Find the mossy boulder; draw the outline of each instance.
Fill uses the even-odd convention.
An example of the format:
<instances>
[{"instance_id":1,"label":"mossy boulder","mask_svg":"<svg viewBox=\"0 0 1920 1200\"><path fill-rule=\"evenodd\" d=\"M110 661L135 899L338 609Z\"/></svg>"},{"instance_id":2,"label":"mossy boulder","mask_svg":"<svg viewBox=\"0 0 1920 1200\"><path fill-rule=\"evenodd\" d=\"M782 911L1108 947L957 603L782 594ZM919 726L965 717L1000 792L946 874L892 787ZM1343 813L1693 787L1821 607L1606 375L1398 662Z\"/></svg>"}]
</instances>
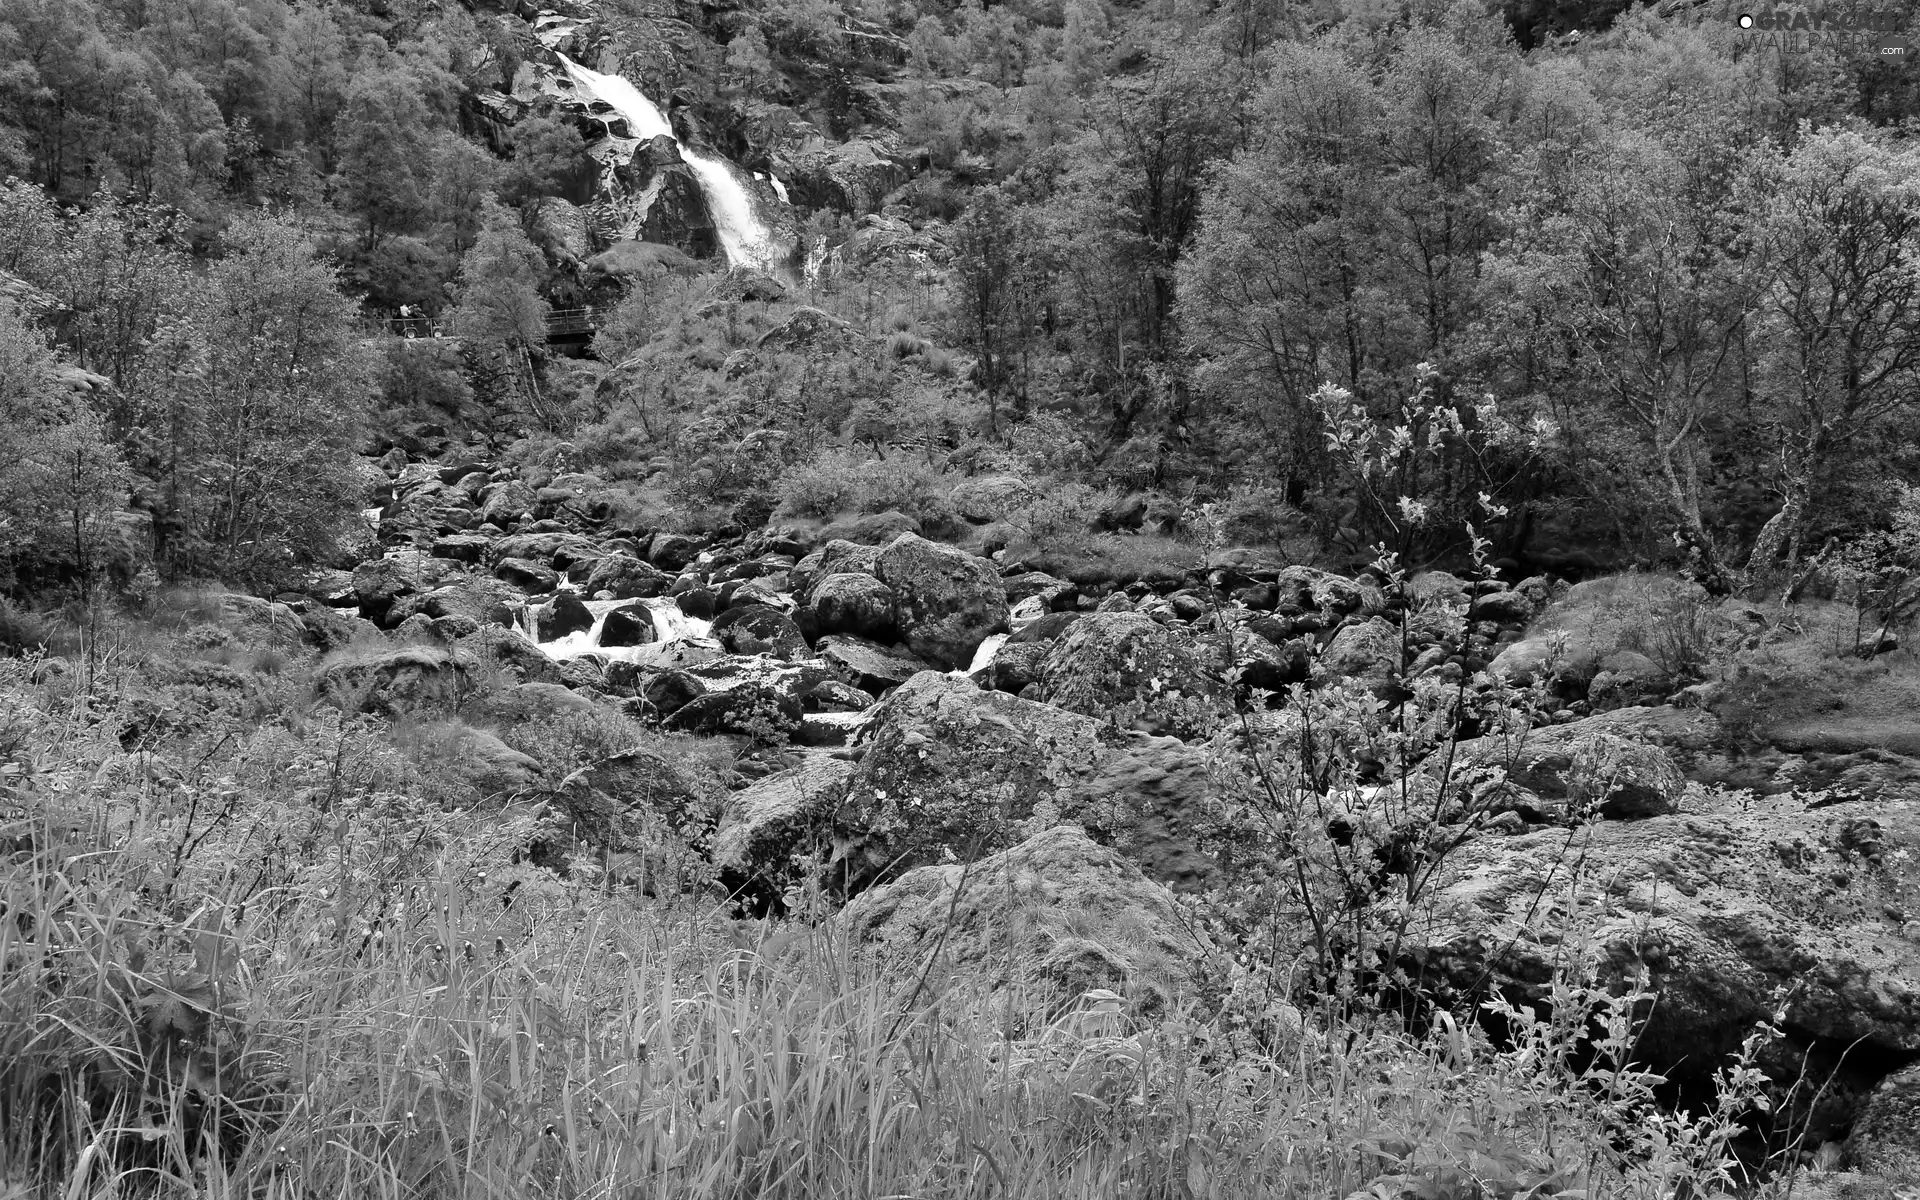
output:
<instances>
[{"instance_id":1,"label":"mossy boulder","mask_svg":"<svg viewBox=\"0 0 1920 1200\"><path fill-rule=\"evenodd\" d=\"M935 543L913 534L903 534L888 544L875 561L875 575L894 592L894 619L908 647L931 663L949 668L965 668L982 642L991 634L1007 631L1009 613L1005 590L990 563L958 549Z\"/></svg>"},{"instance_id":2,"label":"mossy boulder","mask_svg":"<svg viewBox=\"0 0 1920 1200\"><path fill-rule=\"evenodd\" d=\"M1179 915L1172 893L1115 850L1095 843L1081 827L1063 824L1037 833L1016 845L985 857L968 868L955 864L922 866L855 899L841 915L843 927L903 973L920 971L934 942L940 941L939 984L964 980L996 993L1010 990L1054 1010L1095 988L1119 993L1137 1016L1165 1014L1192 986L1193 966L1211 950Z\"/></svg>"}]
</instances>

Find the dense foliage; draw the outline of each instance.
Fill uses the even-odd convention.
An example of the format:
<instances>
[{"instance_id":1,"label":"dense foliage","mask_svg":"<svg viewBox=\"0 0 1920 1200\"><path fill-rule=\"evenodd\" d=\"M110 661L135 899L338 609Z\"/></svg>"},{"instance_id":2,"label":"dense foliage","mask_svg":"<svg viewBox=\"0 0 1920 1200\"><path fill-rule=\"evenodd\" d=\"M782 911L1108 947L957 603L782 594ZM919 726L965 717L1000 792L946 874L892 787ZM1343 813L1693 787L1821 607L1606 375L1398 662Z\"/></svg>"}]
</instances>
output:
<instances>
[{"instance_id":1,"label":"dense foliage","mask_svg":"<svg viewBox=\"0 0 1920 1200\"><path fill-rule=\"evenodd\" d=\"M749 168L789 171L802 230L790 279L848 335L735 355L794 310L763 298L750 331L698 260L647 242L618 271L589 260L568 224L596 188L585 123L541 104L508 126L488 114L531 64L554 61L521 18L485 5L31 0L0 14L0 170L10 171L0 266L47 295L54 355L111 381L82 406L24 384L19 517L8 557L23 582L90 581L102 565L265 579L338 550L358 492L344 456L369 395L382 416L565 439L594 467L665 489L686 506L778 503L797 469L830 476L904 445L928 466L919 508L937 507L959 471L1014 470L1093 489L1086 512L1215 498L1269 513L1265 536L1302 531L1358 555L1389 532L1330 464L1318 397L1337 387L1374 418L1397 421L1410 386L1495 399L1504 424L1541 433L1521 449L1456 450L1431 482L1432 532L1487 491L1510 509L1490 532L1500 558L1683 561L1716 588L1767 578L1887 522L1909 461L1915 387L1916 81L1860 43L1743 33L1719 4L1631 11L1598 36L1515 39L1499 13L1476 3L1017 3L988 7L773 0L733 8L607 3L594 14L598 59L679 106L681 128ZM460 345L404 354L347 333L360 315L451 314ZM561 360L542 343L545 313L589 300L603 308L597 360ZM795 147L840 142L883 165L871 187L815 187ZM31 306L3 319L24 380L49 371ZM1458 557L1458 532L1432 533L1418 553Z\"/></svg>"}]
</instances>

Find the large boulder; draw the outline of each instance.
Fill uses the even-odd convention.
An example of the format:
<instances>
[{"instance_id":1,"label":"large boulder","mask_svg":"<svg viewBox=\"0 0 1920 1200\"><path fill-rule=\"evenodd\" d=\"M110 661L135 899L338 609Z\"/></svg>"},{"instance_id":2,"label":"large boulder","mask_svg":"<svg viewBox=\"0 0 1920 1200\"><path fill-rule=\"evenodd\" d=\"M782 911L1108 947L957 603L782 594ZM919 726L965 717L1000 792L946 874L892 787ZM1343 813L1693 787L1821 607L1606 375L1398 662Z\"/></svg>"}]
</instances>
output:
<instances>
[{"instance_id":1,"label":"large boulder","mask_svg":"<svg viewBox=\"0 0 1920 1200\"><path fill-rule=\"evenodd\" d=\"M1209 727L1217 717L1215 702L1220 685L1203 670L1198 649L1188 635L1137 612L1090 613L1073 622L1050 646L1039 670L1038 698L1074 713L1182 737L1194 736Z\"/></svg>"},{"instance_id":2,"label":"large boulder","mask_svg":"<svg viewBox=\"0 0 1920 1200\"><path fill-rule=\"evenodd\" d=\"M892 590L878 579L868 574L842 572L823 577L810 591L816 631L824 635L843 633L881 642L892 642L897 634L894 613L897 600Z\"/></svg>"},{"instance_id":3,"label":"large boulder","mask_svg":"<svg viewBox=\"0 0 1920 1200\"><path fill-rule=\"evenodd\" d=\"M856 764L816 751L807 755L797 768L760 779L730 797L713 842L713 860L732 892L776 900L800 879L792 867L792 856L815 837L844 799Z\"/></svg>"},{"instance_id":4,"label":"large boulder","mask_svg":"<svg viewBox=\"0 0 1920 1200\"><path fill-rule=\"evenodd\" d=\"M651 644L656 640L656 628L652 611L641 603L633 602L610 610L604 616L597 645L608 648L618 648Z\"/></svg>"},{"instance_id":5,"label":"large boulder","mask_svg":"<svg viewBox=\"0 0 1920 1200\"><path fill-rule=\"evenodd\" d=\"M508 479L486 486L481 493L481 502L476 515L481 522L493 524L502 528L509 528L522 516L531 513L538 503L534 490L520 479Z\"/></svg>"},{"instance_id":6,"label":"large boulder","mask_svg":"<svg viewBox=\"0 0 1920 1200\"><path fill-rule=\"evenodd\" d=\"M789 616L763 605L750 604L723 612L712 622L711 631L729 653L741 655L767 654L781 659L790 660L807 655L809 648L797 625Z\"/></svg>"},{"instance_id":7,"label":"large boulder","mask_svg":"<svg viewBox=\"0 0 1920 1200\"><path fill-rule=\"evenodd\" d=\"M496 735L488 731L467 727L460 729L451 750L449 766L456 776L484 793L515 792L533 785L540 778L540 763L531 756L510 747Z\"/></svg>"},{"instance_id":8,"label":"large boulder","mask_svg":"<svg viewBox=\"0 0 1920 1200\"><path fill-rule=\"evenodd\" d=\"M1604 984L1621 987L1640 975L1658 993L1638 1048L1657 1066L1707 1071L1721 1064L1756 1022L1782 1012L1790 1049L1847 1053L1851 1061L1904 1061L1920 1054L1920 858L1905 849L1920 843L1920 807L1910 802L1851 802L1810 809L1800 797L1701 790L1680 814L1587 825L1572 842L1564 829L1468 840L1450 857L1436 892L1408 928L1408 967L1465 989L1490 984L1531 999L1546 999L1553 977L1575 950L1594 963ZM1794 1083L1791 1072L1773 1077L1783 1087Z\"/></svg>"},{"instance_id":9,"label":"large boulder","mask_svg":"<svg viewBox=\"0 0 1920 1200\"><path fill-rule=\"evenodd\" d=\"M666 594L673 584L673 576L633 556L622 554L609 554L596 561L586 579L583 590L590 596L606 590L615 599L650 598Z\"/></svg>"},{"instance_id":10,"label":"large boulder","mask_svg":"<svg viewBox=\"0 0 1920 1200\"><path fill-rule=\"evenodd\" d=\"M313 640L305 620L288 604L239 593L225 593L218 597L226 626L242 641L285 651L295 650Z\"/></svg>"},{"instance_id":11,"label":"large boulder","mask_svg":"<svg viewBox=\"0 0 1920 1200\"><path fill-rule=\"evenodd\" d=\"M909 648L932 663L949 668L965 668L985 638L1008 629L1008 603L998 575L988 562L955 548L934 543L913 534L902 534L885 547L875 562L875 574L895 594L895 619Z\"/></svg>"},{"instance_id":12,"label":"large boulder","mask_svg":"<svg viewBox=\"0 0 1920 1200\"><path fill-rule=\"evenodd\" d=\"M679 571L692 562L699 552L697 543L691 537L662 530L654 535L649 547L648 556L654 566L665 571Z\"/></svg>"},{"instance_id":13,"label":"large boulder","mask_svg":"<svg viewBox=\"0 0 1920 1200\"><path fill-rule=\"evenodd\" d=\"M554 592L561 576L555 570L531 559L515 558L506 558L495 564L493 570L496 577L513 585L528 595L539 595Z\"/></svg>"},{"instance_id":14,"label":"large boulder","mask_svg":"<svg viewBox=\"0 0 1920 1200\"><path fill-rule=\"evenodd\" d=\"M840 916L845 928L858 940L875 945L885 961L907 976L922 970L933 943L941 943L940 972L995 991L1010 989L1055 1009L1092 988L1110 989L1124 996L1137 1016L1166 1013L1178 997L1192 988L1192 966L1211 950L1182 918L1170 892L1113 849L1096 844L1079 826L1064 825L1041 831L1017 845L971 864L927 865L857 897Z\"/></svg>"},{"instance_id":15,"label":"large boulder","mask_svg":"<svg viewBox=\"0 0 1920 1200\"><path fill-rule=\"evenodd\" d=\"M389 613L398 599L417 590L418 584L417 576L398 559L384 558L361 563L353 571L352 580L354 595L358 603L360 616L379 625L385 625Z\"/></svg>"},{"instance_id":16,"label":"large boulder","mask_svg":"<svg viewBox=\"0 0 1920 1200\"><path fill-rule=\"evenodd\" d=\"M1497 735L1468 740L1447 752L1458 765L1489 765L1503 768L1506 785L1524 793L1507 801L1507 807L1530 810L1527 815L1556 822L1592 814L1618 820L1677 813L1688 781L1672 755L1656 743L1611 732L1604 724L1581 721L1565 725L1536 728L1519 735Z\"/></svg>"},{"instance_id":17,"label":"large boulder","mask_svg":"<svg viewBox=\"0 0 1920 1200\"><path fill-rule=\"evenodd\" d=\"M324 699L339 707L388 716L454 708L472 692L474 660L470 654L420 646L410 646L365 653L349 651L322 665L315 688Z\"/></svg>"},{"instance_id":18,"label":"large boulder","mask_svg":"<svg viewBox=\"0 0 1920 1200\"><path fill-rule=\"evenodd\" d=\"M535 528L527 532L499 538L489 550L488 560L496 563L509 558L525 559L563 571L577 563L594 562L605 555L596 543L582 535L561 530Z\"/></svg>"},{"instance_id":19,"label":"large boulder","mask_svg":"<svg viewBox=\"0 0 1920 1200\"><path fill-rule=\"evenodd\" d=\"M1589 684L1607 658L1624 650L1655 659L1680 653L1684 642L1712 631L1724 624L1710 615L1705 594L1697 585L1664 576L1632 574L1594 579L1575 585L1528 624L1523 637L1501 651L1489 666L1497 674L1521 684L1543 679L1568 698L1584 698Z\"/></svg>"},{"instance_id":20,"label":"large boulder","mask_svg":"<svg viewBox=\"0 0 1920 1200\"><path fill-rule=\"evenodd\" d=\"M490 625L458 638L458 648L479 662L497 667L512 676L516 682L559 683L561 678L558 665L535 644L513 629Z\"/></svg>"},{"instance_id":21,"label":"large boulder","mask_svg":"<svg viewBox=\"0 0 1920 1200\"><path fill-rule=\"evenodd\" d=\"M809 790L808 778L796 778L777 817L783 830L809 829L831 848L826 884L839 894L852 894L913 867L993 852L1063 820L1080 821L1101 840L1127 853L1153 877L1184 884L1208 877L1212 867L1186 835L1186 825L1203 807L1206 784L1205 757L1172 739L1125 735L1087 717L1000 693L982 691L964 679L923 671L866 714L859 736L858 768L838 776L832 789ZM762 836L756 826L774 818L744 802L730 807L718 847L731 847L717 862L735 875L777 896L796 882L788 844ZM772 857L742 848L770 845L780 851Z\"/></svg>"},{"instance_id":22,"label":"large boulder","mask_svg":"<svg viewBox=\"0 0 1920 1200\"><path fill-rule=\"evenodd\" d=\"M802 702L790 694L762 683L753 683L720 691L708 691L687 701L663 721L662 727L671 731L708 734L735 733L767 738L790 733L798 728L803 714Z\"/></svg>"},{"instance_id":23,"label":"large boulder","mask_svg":"<svg viewBox=\"0 0 1920 1200\"><path fill-rule=\"evenodd\" d=\"M564 638L574 633L590 630L595 622L594 615L576 593L559 591L551 600L533 607L531 615L538 641L544 643Z\"/></svg>"},{"instance_id":24,"label":"large boulder","mask_svg":"<svg viewBox=\"0 0 1920 1200\"><path fill-rule=\"evenodd\" d=\"M796 597L805 602L811 600L813 587L822 580L836 574L873 575L880 551L878 547L856 543L848 540L832 540L802 557L790 571L790 582Z\"/></svg>"},{"instance_id":25,"label":"large boulder","mask_svg":"<svg viewBox=\"0 0 1920 1200\"><path fill-rule=\"evenodd\" d=\"M848 635L830 635L819 639L816 650L822 660L858 687L876 695L899 686L929 667L927 663L911 654Z\"/></svg>"},{"instance_id":26,"label":"large boulder","mask_svg":"<svg viewBox=\"0 0 1920 1200\"><path fill-rule=\"evenodd\" d=\"M1868 1098L1854 1125L1847 1148L1856 1166L1884 1176L1920 1184L1920 1064L1914 1064L1884 1079Z\"/></svg>"},{"instance_id":27,"label":"large boulder","mask_svg":"<svg viewBox=\"0 0 1920 1200\"><path fill-rule=\"evenodd\" d=\"M611 811L659 822L659 826L688 836L703 836L711 830L719 799L715 784L691 770L685 762L643 748L633 748L597 760L571 774L558 789L568 810L584 822L589 840L612 849L626 849L608 816ZM610 803L589 803L587 798L595 793Z\"/></svg>"},{"instance_id":28,"label":"large boulder","mask_svg":"<svg viewBox=\"0 0 1920 1200\"><path fill-rule=\"evenodd\" d=\"M1344 625L1321 652L1320 663L1331 677L1351 682L1369 690L1379 691L1388 687L1401 662L1401 634L1393 623L1379 616Z\"/></svg>"},{"instance_id":29,"label":"large boulder","mask_svg":"<svg viewBox=\"0 0 1920 1200\"><path fill-rule=\"evenodd\" d=\"M974 524L984 524L1003 519L1010 513L1039 496L1037 490L1025 480L1011 474L969 478L955 486L951 494L951 504L957 514Z\"/></svg>"}]
</instances>

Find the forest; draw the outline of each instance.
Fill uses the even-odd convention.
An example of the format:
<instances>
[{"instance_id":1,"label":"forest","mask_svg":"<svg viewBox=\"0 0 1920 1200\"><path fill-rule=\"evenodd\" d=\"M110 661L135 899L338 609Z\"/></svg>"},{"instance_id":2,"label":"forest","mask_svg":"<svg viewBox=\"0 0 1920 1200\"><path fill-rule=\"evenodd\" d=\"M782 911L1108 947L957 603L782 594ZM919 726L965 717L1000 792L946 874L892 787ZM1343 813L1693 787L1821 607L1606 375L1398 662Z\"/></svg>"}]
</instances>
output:
<instances>
[{"instance_id":1,"label":"forest","mask_svg":"<svg viewBox=\"0 0 1920 1200\"><path fill-rule=\"evenodd\" d=\"M1567 29L1589 13L1281 0L963 4L605 4L592 14L597 59L669 98L680 132L749 169L792 177L786 258L748 317L770 326L801 301L856 333L728 359L744 335L706 301L728 263L698 215L615 245L579 226L599 178L587 120L541 100L498 115L528 57L553 57L519 16L481 3L23 0L0 17L0 266L17 284L5 322L8 564L17 588L70 588L107 575L273 580L339 555L355 524L354 450L407 422L542 438L654 509L716 514L743 503L807 517L858 506L938 508L955 479L1003 469L1059 484L1020 527L1043 537L1151 513L1163 527L1212 502L1246 542L1305 537L1357 554L1382 541L1424 563L1461 553L1460 521L1484 492L1509 511L1491 531L1501 558L1556 566L1680 565L1721 590L1798 567L1890 524L1913 476L1914 281L1916 72L1875 55L1876 34L1755 33L1723 3L1632 8L1602 30ZM1329 405L1441 440L1433 462L1395 461L1417 509L1385 513L1333 468L1323 420ZM603 317L586 355L544 344L544 313L592 304ZM450 320L465 336L418 351L379 323L402 307ZM1493 434L1482 444L1418 423L1420 405L1465 405ZM77 367L105 384L53 382Z\"/></svg>"}]
</instances>

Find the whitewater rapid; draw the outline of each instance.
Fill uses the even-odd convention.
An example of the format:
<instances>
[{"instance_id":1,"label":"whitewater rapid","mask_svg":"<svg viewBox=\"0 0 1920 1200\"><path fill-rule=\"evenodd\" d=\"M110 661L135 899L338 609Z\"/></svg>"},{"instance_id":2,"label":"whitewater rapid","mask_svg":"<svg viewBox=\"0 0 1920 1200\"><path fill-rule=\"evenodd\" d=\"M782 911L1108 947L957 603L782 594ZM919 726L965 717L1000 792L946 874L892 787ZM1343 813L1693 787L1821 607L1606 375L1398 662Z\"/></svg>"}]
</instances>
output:
<instances>
[{"instance_id":1,"label":"whitewater rapid","mask_svg":"<svg viewBox=\"0 0 1920 1200\"><path fill-rule=\"evenodd\" d=\"M679 141L663 112L630 82L622 77L594 71L555 51L571 80L577 96L586 101L600 100L625 119L631 138L643 143L661 135L672 139L698 182L730 266L766 271L772 269L782 255L770 229L755 211L753 200L731 162L703 153ZM784 201L784 188L775 180L775 188Z\"/></svg>"}]
</instances>

